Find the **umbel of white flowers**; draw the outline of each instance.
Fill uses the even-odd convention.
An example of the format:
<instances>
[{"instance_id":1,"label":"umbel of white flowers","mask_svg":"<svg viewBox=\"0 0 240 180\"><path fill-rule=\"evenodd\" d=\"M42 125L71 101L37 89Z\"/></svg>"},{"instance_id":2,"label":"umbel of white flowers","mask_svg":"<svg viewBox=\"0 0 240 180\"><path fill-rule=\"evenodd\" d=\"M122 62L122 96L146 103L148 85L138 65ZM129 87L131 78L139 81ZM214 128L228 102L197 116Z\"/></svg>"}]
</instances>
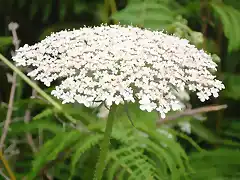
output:
<instances>
[{"instance_id":1,"label":"umbel of white flowers","mask_svg":"<svg viewBox=\"0 0 240 180\"><path fill-rule=\"evenodd\" d=\"M31 46L26 45L19 49L13 59L18 66L30 66L33 70L27 74L42 82L47 86L57 79L62 81L51 93L64 103L72 103L77 102L89 107L95 102L105 102L107 106L111 106L114 102L116 104L128 102L139 102L141 110L145 110L149 111L155 110L159 112L163 118L168 111L173 110L180 110L183 106L176 93L183 90L197 91L197 95L201 101L207 100L212 95L217 98L219 90L224 89L224 85L211 74L212 70L216 70L216 65L212 60L210 55L206 54L203 50L199 50L193 45L189 44L188 40L165 34L163 32L146 30L130 26L113 25L109 26L104 25L97 27L85 27L75 30L66 30L52 34L40 42Z\"/></svg>"}]
</instances>

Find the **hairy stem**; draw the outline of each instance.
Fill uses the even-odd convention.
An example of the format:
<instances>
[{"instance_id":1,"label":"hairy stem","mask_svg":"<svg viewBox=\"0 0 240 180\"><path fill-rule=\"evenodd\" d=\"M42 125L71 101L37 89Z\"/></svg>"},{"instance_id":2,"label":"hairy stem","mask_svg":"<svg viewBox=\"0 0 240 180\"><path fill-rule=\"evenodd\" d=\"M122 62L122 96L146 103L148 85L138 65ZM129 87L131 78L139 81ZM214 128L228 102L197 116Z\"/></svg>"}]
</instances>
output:
<instances>
[{"instance_id":1,"label":"hairy stem","mask_svg":"<svg viewBox=\"0 0 240 180\"><path fill-rule=\"evenodd\" d=\"M115 114L116 109L116 105L113 104L110 110L106 124L105 132L104 134L104 138L102 144L100 146L100 154L98 162L96 167L95 178L93 179L97 180L101 180L102 178L104 169L106 165L106 160L109 147L111 133L112 131Z\"/></svg>"}]
</instances>

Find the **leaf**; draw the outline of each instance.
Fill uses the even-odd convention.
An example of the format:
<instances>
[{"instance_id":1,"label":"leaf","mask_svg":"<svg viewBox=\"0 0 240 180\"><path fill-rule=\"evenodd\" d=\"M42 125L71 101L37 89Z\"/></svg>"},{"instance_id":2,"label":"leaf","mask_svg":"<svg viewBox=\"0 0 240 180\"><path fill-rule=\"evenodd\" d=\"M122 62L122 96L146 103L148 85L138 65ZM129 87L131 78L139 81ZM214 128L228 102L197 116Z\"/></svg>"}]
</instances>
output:
<instances>
[{"instance_id":1,"label":"leaf","mask_svg":"<svg viewBox=\"0 0 240 180\"><path fill-rule=\"evenodd\" d=\"M164 134L157 132L151 128L148 128L148 126L143 124L139 124L136 129L132 128L132 134L131 129L125 130L124 125L123 127L119 126L114 129L112 134L112 138L115 139L123 144L127 147L132 147L134 143L136 147L132 149L141 149L149 156L143 156L147 158L147 162L152 160L148 157L154 157L154 163L158 162L158 165L153 165L156 170L157 175L156 176L160 179L169 179L170 176L172 180L173 179L177 179L182 176L190 169L187 164L188 160L186 154L179 144L179 143L175 142L174 138L169 139L169 137ZM120 167L124 167L126 171L130 172L128 169L130 168L132 172L140 169L133 169L128 166L132 163L123 161L119 166L115 165L114 164L115 170L111 170L113 164L110 165L109 171L118 171ZM121 147L115 152L121 153L126 149ZM116 161L120 161L122 157L116 156L118 157ZM155 169L153 173L151 170L150 176L155 174ZM142 156L138 156L133 160L138 161L136 160ZM129 173L126 172L124 176L129 176ZM111 174L110 177L112 177L113 173L107 172ZM136 179L140 179L143 177L138 177ZM142 170L140 174L144 172L142 172Z\"/></svg>"},{"instance_id":2,"label":"leaf","mask_svg":"<svg viewBox=\"0 0 240 180\"><path fill-rule=\"evenodd\" d=\"M156 169L151 163L153 162L151 160L147 161L148 159L143 153L143 149L136 144L137 143L133 143L129 146L125 146L117 150L115 150L109 153L108 158L112 160L110 161L112 162L106 161L109 162L109 169L107 173L108 174L108 178L109 180L114 179L115 175L117 174L119 170L126 171L126 172L129 176L129 180L132 176L132 178L137 179L148 179L148 177L155 173Z\"/></svg>"},{"instance_id":3,"label":"leaf","mask_svg":"<svg viewBox=\"0 0 240 180\"><path fill-rule=\"evenodd\" d=\"M174 20L177 14L171 9L169 5L169 1L161 0L163 1L149 0L131 0L125 9L122 10L113 14L111 18L115 19L124 24L132 24L134 25L143 26L147 28L158 29L172 23Z\"/></svg>"},{"instance_id":4,"label":"leaf","mask_svg":"<svg viewBox=\"0 0 240 180\"><path fill-rule=\"evenodd\" d=\"M180 173L176 167L177 167L177 162L176 162L174 157L165 149L157 144L152 142L153 141L148 141L145 139L146 140L142 142L147 145L146 150L156 156L156 157L161 163L162 168L164 167L168 169L169 169L170 173L170 177L173 179L178 179L180 174ZM166 173L167 170L162 169L163 173L162 175L168 175L163 171L165 171Z\"/></svg>"},{"instance_id":5,"label":"leaf","mask_svg":"<svg viewBox=\"0 0 240 180\"><path fill-rule=\"evenodd\" d=\"M212 2L211 5L214 11L215 11L223 25L223 29L225 34L229 41L228 50L230 52L236 50L238 50L240 47L240 33L239 35L240 27L240 11L239 11L232 7L221 3Z\"/></svg>"},{"instance_id":6,"label":"leaf","mask_svg":"<svg viewBox=\"0 0 240 180\"><path fill-rule=\"evenodd\" d=\"M62 133L55 136L52 140L48 140L43 146L40 150L40 151L36 157L33 162L33 166L31 172L28 174L27 179L30 180L34 179L37 175L40 170L45 163L48 162L47 156L52 150L53 149L57 147L60 141L64 138L64 134Z\"/></svg>"},{"instance_id":7,"label":"leaf","mask_svg":"<svg viewBox=\"0 0 240 180\"><path fill-rule=\"evenodd\" d=\"M37 154L35 160L34 158L32 169L30 173L29 172L27 180L31 180L35 178L46 163L50 162L56 159L59 153L63 151L65 149L73 145L76 141L80 139L81 135L82 134L78 131L73 130L73 131L63 133L59 133L52 139L46 142Z\"/></svg>"},{"instance_id":8,"label":"leaf","mask_svg":"<svg viewBox=\"0 0 240 180\"><path fill-rule=\"evenodd\" d=\"M94 146L99 143L99 141L104 137L101 135L97 135L97 134L93 136L90 136L86 138L85 139L80 141L75 145L74 149L76 149L72 156L71 161L71 176L68 178L71 179L74 174L77 162L78 162L81 156L85 151L89 150Z\"/></svg>"},{"instance_id":9,"label":"leaf","mask_svg":"<svg viewBox=\"0 0 240 180\"><path fill-rule=\"evenodd\" d=\"M156 149L158 145L158 149L159 151L161 147L165 152L166 150L166 157L163 157L170 163L172 160L173 165L172 165L168 168L171 168L172 172L171 174L173 179L178 178L175 176L185 175L187 169L191 169L184 163L188 161L188 158L185 152L179 143L177 143L171 136L171 138L161 132L161 130L159 134L158 132L149 130L147 127L141 126L140 129L144 132L148 134L151 138L153 143L156 144L155 147ZM175 167L175 166L179 168L177 170ZM171 158L171 161L169 161L170 160Z\"/></svg>"}]
</instances>

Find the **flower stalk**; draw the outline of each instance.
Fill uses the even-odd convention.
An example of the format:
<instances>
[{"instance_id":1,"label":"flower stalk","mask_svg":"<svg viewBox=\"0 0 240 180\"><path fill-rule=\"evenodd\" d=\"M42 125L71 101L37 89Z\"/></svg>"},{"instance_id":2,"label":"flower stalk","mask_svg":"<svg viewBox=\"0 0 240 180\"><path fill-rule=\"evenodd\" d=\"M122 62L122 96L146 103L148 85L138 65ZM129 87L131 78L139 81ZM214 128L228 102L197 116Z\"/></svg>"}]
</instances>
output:
<instances>
[{"instance_id":1,"label":"flower stalk","mask_svg":"<svg viewBox=\"0 0 240 180\"><path fill-rule=\"evenodd\" d=\"M117 105L113 104L110 109L110 110L106 124L106 126L104 134L104 138L101 145L100 146L100 154L98 162L96 167L95 178L93 179L97 180L101 180L103 175L104 169L106 165L107 154L108 154L109 149L110 137L111 135L114 122Z\"/></svg>"}]
</instances>

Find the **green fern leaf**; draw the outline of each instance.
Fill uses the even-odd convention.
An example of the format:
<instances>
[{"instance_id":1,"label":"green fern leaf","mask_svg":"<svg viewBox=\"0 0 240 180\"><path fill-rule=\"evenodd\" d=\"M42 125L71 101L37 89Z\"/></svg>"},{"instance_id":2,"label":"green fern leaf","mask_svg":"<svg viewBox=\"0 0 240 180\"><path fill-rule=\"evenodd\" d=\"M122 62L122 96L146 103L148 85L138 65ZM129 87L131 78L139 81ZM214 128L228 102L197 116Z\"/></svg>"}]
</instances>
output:
<instances>
[{"instance_id":1,"label":"green fern leaf","mask_svg":"<svg viewBox=\"0 0 240 180\"><path fill-rule=\"evenodd\" d=\"M113 162L115 163L111 164L111 168L108 171L108 179L110 180L114 179L115 174L117 173L120 167L126 169L128 173L132 173L131 167L128 165L132 162L136 161L136 160L142 153L138 151L134 151L129 149L131 148L126 148L123 150L122 148L121 151L116 151L111 152L109 156L116 160ZM125 155L122 154L124 153Z\"/></svg>"},{"instance_id":2,"label":"green fern leaf","mask_svg":"<svg viewBox=\"0 0 240 180\"><path fill-rule=\"evenodd\" d=\"M135 180L136 178L134 177L137 177L137 179L152 179L151 173L151 169L149 168L149 164L148 164L143 161L141 160L143 159L138 159L142 161L136 161L136 163L141 163L140 168L139 168L131 174L129 178L127 179L131 180Z\"/></svg>"},{"instance_id":3,"label":"green fern leaf","mask_svg":"<svg viewBox=\"0 0 240 180\"><path fill-rule=\"evenodd\" d=\"M58 148L53 149L49 155L48 154L49 160L53 160L56 159L57 155L67 147L68 147L75 142L80 139L81 135L82 134L78 131L75 130L65 134L64 138L60 141L57 147Z\"/></svg>"},{"instance_id":4,"label":"green fern leaf","mask_svg":"<svg viewBox=\"0 0 240 180\"><path fill-rule=\"evenodd\" d=\"M52 139L52 140L47 141L43 146L33 162L33 166L31 171L28 175L28 177L27 179L31 180L35 178L38 174L39 170L40 170L47 160L45 159L47 154L49 154L52 150L53 148L57 147L58 143L60 142L63 137L64 139L64 134L62 133L60 134Z\"/></svg>"},{"instance_id":5,"label":"green fern leaf","mask_svg":"<svg viewBox=\"0 0 240 180\"><path fill-rule=\"evenodd\" d=\"M148 179L151 177L155 176L156 172L155 163L151 160L145 155L144 154L144 148L139 146L139 143L131 143L133 144L127 147L124 146L119 148L118 150L112 150L108 157L111 159L111 163L109 163L107 174L108 172L108 179L111 180L116 176L119 178L120 174L118 173L121 172L121 177L125 176L129 178L140 179Z\"/></svg>"},{"instance_id":6,"label":"green fern leaf","mask_svg":"<svg viewBox=\"0 0 240 180\"><path fill-rule=\"evenodd\" d=\"M137 171L136 169L130 176L129 179L130 179L136 176L139 178L137 179L152 179L153 177L153 175L156 170L155 165L154 167L151 163L150 164L147 160L146 156L142 155L139 156L142 157L137 159L131 163L128 164L130 165L128 166L133 167L131 166L136 167Z\"/></svg>"},{"instance_id":7,"label":"green fern leaf","mask_svg":"<svg viewBox=\"0 0 240 180\"><path fill-rule=\"evenodd\" d=\"M147 156L138 156L140 159L143 158L148 162L148 167L152 167L151 171L145 173L149 175L149 172L153 177L155 179L171 179L178 179L182 176L186 176L186 172L188 172L191 168L189 167L188 158L185 152L180 145L176 142L174 138L170 138L164 134L160 133L151 130L143 123L138 123L137 129L133 128L132 127L131 131L126 131L123 126L118 125L112 134L113 138L118 141L125 146L131 147L133 143L137 148L134 149L139 149L139 147L144 147L143 150L148 153L153 157L154 157L155 161L151 161L153 160ZM117 172L121 173L121 177L129 177L137 168L136 167L132 169L131 164L133 162L127 162L123 161L122 163L117 166L117 164L113 164L108 172L109 176L108 180L117 175ZM127 151L126 149L121 147L118 151L117 157L119 162L123 156L118 155ZM144 171L138 170L138 178L142 178L144 175ZM131 173L126 173L129 168ZM135 157L135 161L141 161L136 158ZM125 172L122 172L123 167L124 166ZM131 150L129 150L129 154L131 154ZM156 172L153 170L156 169Z\"/></svg>"},{"instance_id":8,"label":"green fern leaf","mask_svg":"<svg viewBox=\"0 0 240 180\"><path fill-rule=\"evenodd\" d=\"M76 141L80 139L81 135L82 134L78 131L77 131L73 130L75 131L61 133L57 134L54 138L46 142L40 150L33 162L32 169L28 176L28 180L31 180L35 178L40 170L42 169L45 164L57 158L58 154L75 143Z\"/></svg>"},{"instance_id":9,"label":"green fern leaf","mask_svg":"<svg viewBox=\"0 0 240 180\"><path fill-rule=\"evenodd\" d=\"M130 144L128 143L132 142L133 138L131 135L132 131L132 129L127 129L124 131L123 132L123 127L118 126L116 127L113 128L112 136L111 134L112 138L113 138L122 143L123 144Z\"/></svg>"},{"instance_id":10,"label":"green fern leaf","mask_svg":"<svg viewBox=\"0 0 240 180\"><path fill-rule=\"evenodd\" d=\"M151 141L145 139L145 140L142 141L147 145L146 150L151 153L152 153L158 158L162 165L163 164L167 163L161 168L165 167L166 169L162 171L165 171L166 172L168 168L169 169L171 173L170 174L172 175L170 175L172 179L178 179L179 177L179 172L177 168L177 163L173 157L165 150L160 146L156 144ZM166 176L166 173L165 173L161 175L164 176Z\"/></svg>"},{"instance_id":11,"label":"green fern leaf","mask_svg":"<svg viewBox=\"0 0 240 180\"><path fill-rule=\"evenodd\" d=\"M122 170L117 174L117 178L118 180L122 180L126 179L125 174L126 171Z\"/></svg>"},{"instance_id":12,"label":"green fern leaf","mask_svg":"<svg viewBox=\"0 0 240 180\"><path fill-rule=\"evenodd\" d=\"M143 125L140 129L151 137L152 140L150 142L149 138L140 138L139 141L144 142L147 146L146 145L147 150L151 152L155 152L156 155L161 154L161 155L164 159L167 166L171 172L172 179L175 179L180 177L181 176L185 176L187 171L191 169L188 162L188 157L183 149L180 145L180 144L176 142L173 138L170 138L163 134L153 131L148 130L148 128L144 126ZM160 157L159 160L161 161Z\"/></svg>"},{"instance_id":13,"label":"green fern leaf","mask_svg":"<svg viewBox=\"0 0 240 180\"><path fill-rule=\"evenodd\" d=\"M103 137L103 136L99 134L94 134L96 135L90 136L88 137L83 140L82 140L76 144L76 146L72 149L76 149L72 156L71 165L71 175L69 179L71 179L74 174L77 162L78 162L82 154L100 142Z\"/></svg>"}]
</instances>

